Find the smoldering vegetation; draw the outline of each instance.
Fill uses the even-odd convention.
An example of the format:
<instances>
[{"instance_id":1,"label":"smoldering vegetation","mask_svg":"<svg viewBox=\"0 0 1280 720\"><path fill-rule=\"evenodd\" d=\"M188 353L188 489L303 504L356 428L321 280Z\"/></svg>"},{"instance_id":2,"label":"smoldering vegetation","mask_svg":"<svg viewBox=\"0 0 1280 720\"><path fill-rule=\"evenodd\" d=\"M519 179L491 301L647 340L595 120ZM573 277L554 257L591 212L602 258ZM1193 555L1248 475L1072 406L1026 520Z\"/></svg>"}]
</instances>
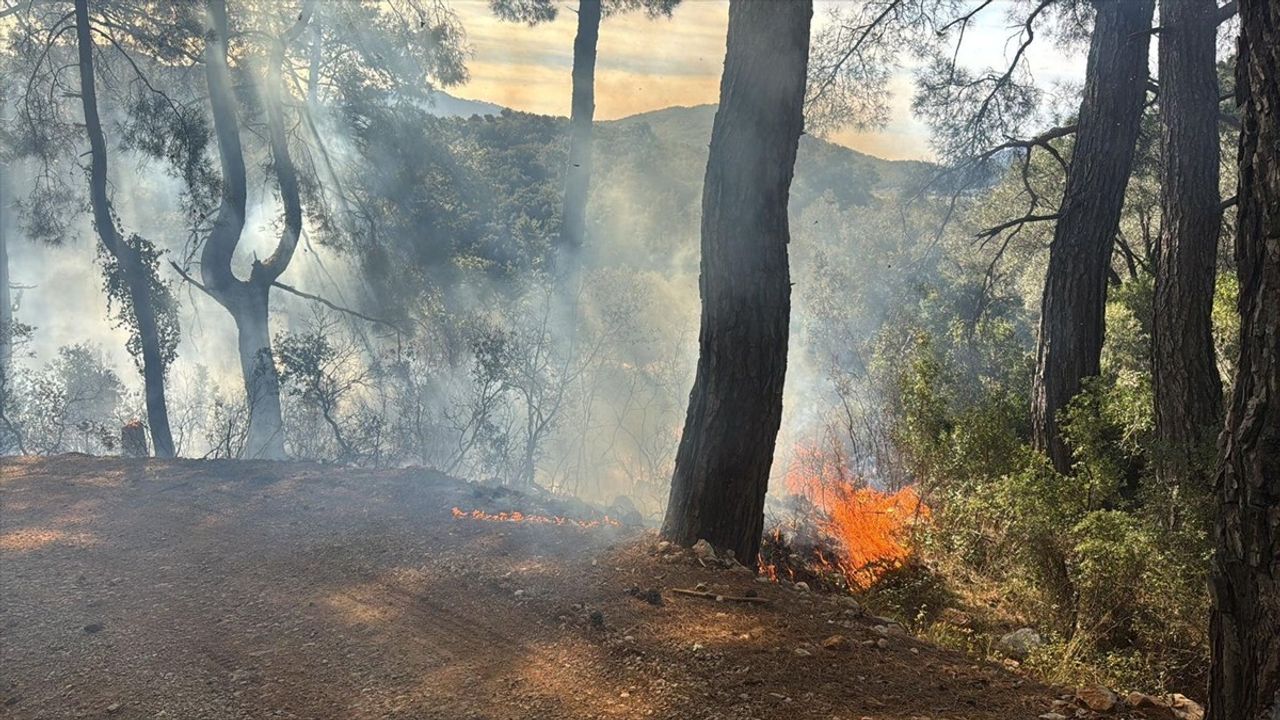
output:
<instances>
[{"instance_id":1,"label":"smoldering vegetation","mask_svg":"<svg viewBox=\"0 0 1280 720\"><path fill-rule=\"evenodd\" d=\"M465 27L444 1L101 3L36 2L2 10L0 234L5 256L0 442L2 452L119 454L121 426L139 420L155 430L155 389L163 385L175 454L195 458L292 458L368 468L419 466L471 480L634 509L655 524L666 504L698 357L703 183L716 107L669 108L589 126L590 172L582 246L565 244L564 217L573 121L469 103L445 94L467 80ZM1124 77L1140 89L1149 33L1120 31L1152 22L1152 3L872 1L836 5L811 35L805 108L811 133L882 124L891 80L910 68L915 116L928 123L936 162L886 162L808 134L801 137L788 199L791 308L781 429L773 453L760 569L777 579L869 593L940 642L987 654L1012 623L1043 628L1046 642L1025 661L1054 682L1097 681L1152 690L1198 687L1206 672L1211 432L1181 442L1161 428L1153 346L1170 216L1168 110L1153 87L1117 107L1089 105L1122 74L1090 64L1083 83L1039 83L1027 50L1052 42L1054 60L1125 55ZM1224 240L1234 233L1233 166L1206 160L1211 232L1200 238L1197 353L1229 383L1240 348L1234 260ZM999 10L1010 42L999 64L968 64L976 16ZM1071 191L1077 144L1113 181L1110 191ZM555 16L550 2L494 0L502 19L534 24ZM1231 158L1241 120L1225 104L1204 136ZM1137 139L1102 153L1080 137L1081 129L1123 125ZM615 0L597 22L634 10L667 18L674 1ZM1185 427L1218 428L1220 399L1205 411L1184 408ZM1222 42L1212 68L1226 94L1232 67ZM1088 276L1090 292L1073 295L1045 280ZM1047 344L1041 308L1050 308L1065 341ZM86 154L91 106L105 141ZM1072 267L1062 253L1088 244L1089 267ZM979 618L956 626L943 616L957 606ZM1233 28L1226 19L1204 32L1221 41ZM139 298L155 304L149 325L139 320ZM1088 371L1051 373L1048 359ZM279 417L260 421L278 394ZM1067 336L1088 325L1087 342Z\"/></svg>"},{"instance_id":2,"label":"smoldering vegetation","mask_svg":"<svg viewBox=\"0 0 1280 720\"><path fill-rule=\"evenodd\" d=\"M438 117L429 99L362 108L361 118L342 117L339 108L319 107L315 126L326 134L294 141L313 176L302 248L283 282L313 297L274 292L272 324L285 408L286 445L291 457L372 466L419 464L469 478L542 487L604 501L627 494L651 516L662 509L696 353L699 201L713 107L679 108L597 125L595 170L575 321L558 306L551 268L563 179L564 121L510 111L497 116ZM787 436L793 444L855 433L841 402L879 404L860 378L888 309L906 297L939 253L918 248L929 218L899 218L900 196L926 174L924 163L881 161L812 137L804 139L793 203L797 318L789 382ZM67 223L54 247L33 243L33 206L7 216L15 283L30 284L17 298L17 320L34 325L16 353L8 411L8 448L37 453L116 453L120 425L146 416L136 371L125 350L128 330L103 313L100 269L90 262L94 238L88 217L72 212L82 195L68 182ZM182 334L170 375L172 425L180 456L242 457L247 413L234 353L234 329L217 307L166 264L188 267L194 252L189 191L163 159L126 144L114 149L114 203L164 254L158 277L171 288ZM260 159L240 265L269 253L279 211L265 159ZM29 159L10 175L9 188L24 188L41 169ZM874 469L877 438L868 436L856 454L865 468ZM915 265L891 285L869 281L878 274ZM111 122L128 129L140 121L117 111ZM69 298L61 286L84 288Z\"/></svg>"}]
</instances>

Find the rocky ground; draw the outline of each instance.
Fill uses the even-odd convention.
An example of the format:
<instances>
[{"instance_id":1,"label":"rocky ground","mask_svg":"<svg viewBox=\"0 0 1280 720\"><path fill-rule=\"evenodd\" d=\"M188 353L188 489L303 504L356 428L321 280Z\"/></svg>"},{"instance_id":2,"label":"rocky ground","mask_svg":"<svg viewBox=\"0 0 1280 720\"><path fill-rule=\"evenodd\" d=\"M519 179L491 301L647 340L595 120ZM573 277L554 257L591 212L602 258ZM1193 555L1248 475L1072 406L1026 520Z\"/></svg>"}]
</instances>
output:
<instances>
[{"instance_id":1,"label":"rocky ground","mask_svg":"<svg viewBox=\"0 0 1280 720\"><path fill-rule=\"evenodd\" d=\"M1020 719L1091 716L1084 699L1060 700L1057 692L998 667L920 642L884 618L867 615L851 600L758 581L748 570L710 555L661 549L649 531L595 522L582 509L456 481L420 470L368 471L300 464L128 460L65 456L0 463L0 718L319 718L530 719L623 718ZM472 510L555 516L572 509L583 522L514 522L474 518ZM1125 709L1116 701L1109 717L1169 717L1169 708Z\"/></svg>"}]
</instances>

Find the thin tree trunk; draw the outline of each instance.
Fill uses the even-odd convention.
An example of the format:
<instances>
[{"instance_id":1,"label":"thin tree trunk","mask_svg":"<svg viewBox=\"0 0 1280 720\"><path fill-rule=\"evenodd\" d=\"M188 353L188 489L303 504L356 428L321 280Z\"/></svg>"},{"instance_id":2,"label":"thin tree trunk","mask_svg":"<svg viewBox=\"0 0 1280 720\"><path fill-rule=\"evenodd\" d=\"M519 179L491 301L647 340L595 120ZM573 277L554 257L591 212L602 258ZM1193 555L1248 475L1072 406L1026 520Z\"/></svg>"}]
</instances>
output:
<instances>
[{"instance_id":1,"label":"thin tree trunk","mask_svg":"<svg viewBox=\"0 0 1280 720\"><path fill-rule=\"evenodd\" d=\"M662 535L685 546L704 538L720 549L732 549L742 563L756 564L763 527L763 507L781 414L786 365L790 304L788 198L802 121L812 2L771 3L736 0L730 4L727 48L718 109L714 121L702 201L700 286L702 303L699 362L678 453Z\"/></svg>"},{"instance_id":2,"label":"thin tree trunk","mask_svg":"<svg viewBox=\"0 0 1280 720\"><path fill-rule=\"evenodd\" d=\"M246 451L249 458L278 459L286 458L278 376L273 358L269 327L269 289L289 265L301 234L302 215L298 180L289 152L283 114L281 66L284 59L285 44L300 35L310 20L315 1L306 2L298 19L284 37L274 42L268 62L268 75L263 92L273 164L285 213L284 229L274 252L264 261L254 261L247 281L235 277L230 265L243 230L246 207L246 176L234 94L227 61L228 22L224 0L209 0L210 29L205 48L206 75L222 171L222 198L213 229L201 253L201 271L205 290L233 316L238 332L238 349L250 415Z\"/></svg>"},{"instance_id":3,"label":"thin tree trunk","mask_svg":"<svg viewBox=\"0 0 1280 720\"><path fill-rule=\"evenodd\" d=\"M572 96L569 129L569 147L562 218L562 236L557 261L570 276L574 276L585 237L586 211L592 168L592 127L594 111L594 81L598 38L602 12L601 0L580 0L572 69Z\"/></svg>"},{"instance_id":4,"label":"thin tree trunk","mask_svg":"<svg viewBox=\"0 0 1280 720\"><path fill-rule=\"evenodd\" d=\"M1222 414L1222 389L1214 354L1212 311L1221 216L1219 187L1218 90L1216 59L1217 6L1213 0L1161 0L1159 45L1160 111L1163 124L1162 233L1157 244L1153 333L1153 365L1158 475L1168 486L1181 488L1192 497L1206 497L1211 490L1212 459Z\"/></svg>"},{"instance_id":5,"label":"thin tree trunk","mask_svg":"<svg viewBox=\"0 0 1280 720\"><path fill-rule=\"evenodd\" d=\"M9 264L7 222L6 216L9 198L6 171L0 169L0 404L4 401L3 393L8 391L13 350L13 310L10 285L10 271Z\"/></svg>"},{"instance_id":6,"label":"thin tree trunk","mask_svg":"<svg viewBox=\"0 0 1280 720\"><path fill-rule=\"evenodd\" d=\"M175 451L168 418L165 391L166 365L155 312L148 272L136 248L132 247L125 241L116 225L107 191L107 152L97 105L93 58L94 52L87 0L76 0L75 9L79 59L80 93L87 132L91 148L90 194L96 230L104 248L114 257L128 289L142 350L142 365L148 421L155 453L159 457L174 457Z\"/></svg>"},{"instance_id":7,"label":"thin tree trunk","mask_svg":"<svg viewBox=\"0 0 1280 720\"><path fill-rule=\"evenodd\" d=\"M1047 453L1057 471L1069 472L1072 455L1060 432L1060 413L1081 389L1084 380L1099 373L1104 331L1104 312L1111 257L1139 129L1148 77L1147 62L1154 0L1095 0L1096 12L1077 133L1061 209L1061 217L1056 226L1042 300L1036 371L1032 391L1033 443Z\"/></svg>"},{"instance_id":8,"label":"thin tree trunk","mask_svg":"<svg viewBox=\"0 0 1280 720\"><path fill-rule=\"evenodd\" d=\"M1242 125L1239 152L1238 220L1235 253L1240 281L1239 309L1241 316L1240 353L1221 446L1223 455L1217 479L1216 551L1212 565L1211 665L1208 720L1280 720L1280 113L1280 5L1273 0L1240 0L1241 29L1236 74L1237 99L1241 109Z\"/></svg>"}]
</instances>

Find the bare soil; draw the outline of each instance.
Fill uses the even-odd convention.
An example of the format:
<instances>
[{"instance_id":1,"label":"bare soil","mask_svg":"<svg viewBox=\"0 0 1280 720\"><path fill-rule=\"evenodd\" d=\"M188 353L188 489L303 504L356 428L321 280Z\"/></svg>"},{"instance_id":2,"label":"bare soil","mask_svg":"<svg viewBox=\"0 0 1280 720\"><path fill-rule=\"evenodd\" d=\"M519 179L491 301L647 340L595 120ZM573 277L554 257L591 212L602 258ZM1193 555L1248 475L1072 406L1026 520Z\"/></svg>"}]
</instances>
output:
<instances>
[{"instance_id":1,"label":"bare soil","mask_svg":"<svg viewBox=\"0 0 1280 720\"><path fill-rule=\"evenodd\" d=\"M1050 711L1055 692L995 666L896 634L877 647L876 623L829 597L761 583L746 573L658 555L650 530L456 519L451 509L557 511L521 495L461 482L422 470L368 471L295 463L130 460L63 456L0 462L0 718L395 718L454 719L611 718L1033 719ZM670 592L701 583L714 595L766 597L769 604L723 602ZM661 606L627 594L632 586L661 592ZM824 649L822 641L839 632L850 641L844 649Z\"/></svg>"}]
</instances>

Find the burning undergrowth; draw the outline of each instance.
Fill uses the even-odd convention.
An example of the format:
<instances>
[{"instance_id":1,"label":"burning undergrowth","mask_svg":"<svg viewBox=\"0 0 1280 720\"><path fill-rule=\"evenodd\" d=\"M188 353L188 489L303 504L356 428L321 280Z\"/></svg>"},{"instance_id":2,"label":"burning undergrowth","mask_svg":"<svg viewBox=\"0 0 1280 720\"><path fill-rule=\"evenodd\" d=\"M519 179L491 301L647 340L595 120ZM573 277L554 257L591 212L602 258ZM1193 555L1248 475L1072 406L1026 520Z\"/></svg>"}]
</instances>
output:
<instances>
[{"instance_id":1,"label":"burning undergrowth","mask_svg":"<svg viewBox=\"0 0 1280 720\"><path fill-rule=\"evenodd\" d=\"M785 478L786 495L776 503L763 541L759 562L761 574L777 581L804 582L813 589L867 591L888 573L909 566L915 557L912 541L915 530L929 519L931 513L912 486L892 492L872 488L820 448L804 446L796 451Z\"/></svg>"}]
</instances>

